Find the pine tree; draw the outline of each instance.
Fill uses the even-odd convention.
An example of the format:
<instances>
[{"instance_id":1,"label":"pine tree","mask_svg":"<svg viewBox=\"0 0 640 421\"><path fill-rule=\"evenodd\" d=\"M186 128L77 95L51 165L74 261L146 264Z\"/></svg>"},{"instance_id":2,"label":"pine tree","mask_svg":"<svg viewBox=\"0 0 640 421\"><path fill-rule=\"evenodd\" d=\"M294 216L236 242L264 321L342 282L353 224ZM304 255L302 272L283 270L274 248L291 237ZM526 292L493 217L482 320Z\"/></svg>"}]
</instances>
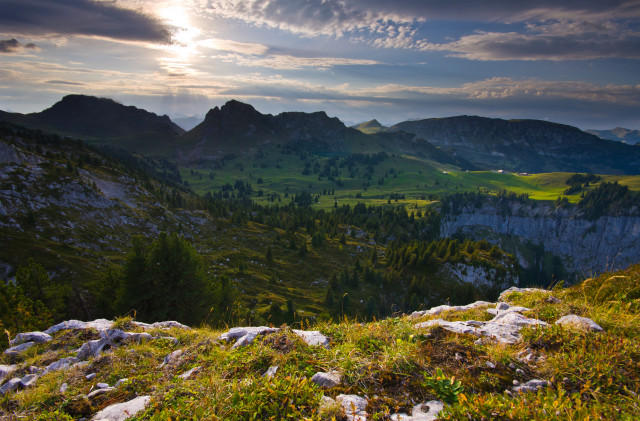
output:
<instances>
[{"instance_id":1,"label":"pine tree","mask_svg":"<svg viewBox=\"0 0 640 421\"><path fill-rule=\"evenodd\" d=\"M266 262L269 264L273 263L273 256L272 247L268 245L265 257Z\"/></svg>"}]
</instances>

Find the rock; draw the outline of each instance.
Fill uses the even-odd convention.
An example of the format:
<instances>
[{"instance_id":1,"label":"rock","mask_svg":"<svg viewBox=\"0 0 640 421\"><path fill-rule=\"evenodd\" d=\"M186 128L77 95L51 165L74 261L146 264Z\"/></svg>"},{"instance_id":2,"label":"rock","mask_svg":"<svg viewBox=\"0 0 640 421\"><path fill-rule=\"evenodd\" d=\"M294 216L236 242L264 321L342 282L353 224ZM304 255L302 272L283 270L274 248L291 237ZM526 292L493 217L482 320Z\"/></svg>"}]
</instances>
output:
<instances>
[{"instance_id":1,"label":"rock","mask_svg":"<svg viewBox=\"0 0 640 421\"><path fill-rule=\"evenodd\" d=\"M56 371L64 369L68 369L71 365L78 362L78 358L74 357L66 357L68 358L63 358L51 364L45 368L45 372L49 372Z\"/></svg>"},{"instance_id":2,"label":"rock","mask_svg":"<svg viewBox=\"0 0 640 421\"><path fill-rule=\"evenodd\" d=\"M37 374L31 374L24 376L21 380L21 387L27 388L28 387L34 386L36 382L39 377Z\"/></svg>"},{"instance_id":3,"label":"rock","mask_svg":"<svg viewBox=\"0 0 640 421\"><path fill-rule=\"evenodd\" d=\"M200 367L194 367L180 375L178 376L184 379L186 379L190 378L193 374L198 372L200 369Z\"/></svg>"},{"instance_id":4,"label":"rock","mask_svg":"<svg viewBox=\"0 0 640 421\"><path fill-rule=\"evenodd\" d=\"M518 368L517 370L516 368L516 375L523 377L525 374L525 373L522 369Z\"/></svg>"},{"instance_id":5,"label":"rock","mask_svg":"<svg viewBox=\"0 0 640 421\"><path fill-rule=\"evenodd\" d=\"M270 378L274 377L278 370L279 366L270 366L266 372L261 376L263 377Z\"/></svg>"},{"instance_id":6,"label":"rock","mask_svg":"<svg viewBox=\"0 0 640 421\"><path fill-rule=\"evenodd\" d=\"M124 384L125 384L130 380L127 378L123 378L121 379L120 379L115 383L114 388L117 388Z\"/></svg>"},{"instance_id":7,"label":"rock","mask_svg":"<svg viewBox=\"0 0 640 421\"><path fill-rule=\"evenodd\" d=\"M18 366L16 365L0 365L0 381L11 376L18 368Z\"/></svg>"},{"instance_id":8,"label":"rock","mask_svg":"<svg viewBox=\"0 0 640 421\"><path fill-rule=\"evenodd\" d=\"M339 372L334 371L330 372L319 372L315 374L310 380L315 383L319 386L325 388L332 388L338 386L341 382L341 376Z\"/></svg>"},{"instance_id":9,"label":"rock","mask_svg":"<svg viewBox=\"0 0 640 421\"><path fill-rule=\"evenodd\" d=\"M11 379L5 383L5 384L0 387L0 396L10 392L12 392L16 390L21 387L21 379L16 377Z\"/></svg>"},{"instance_id":10,"label":"rock","mask_svg":"<svg viewBox=\"0 0 640 421\"><path fill-rule=\"evenodd\" d=\"M7 355L19 355L23 352L32 347L36 343L31 341L32 342L27 342L11 347L3 352Z\"/></svg>"},{"instance_id":11,"label":"rock","mask_svg":"<svg viewBox=\"0 0 640 421\"><path fill-rule=\"evenodd\" d=\"M113 321L108 320L104 319L97 319L90 322L85 322L77 320L70 320L59 323L47 329L44 333L51 335L61 330L72 329L95 329L99 331L109 329L113 326Z\"/></svg>"},{"instance_id":12,"label":"rock","mask_svg":"<svg viewBox=\"0 0 640 421\"><path fill-rule=\"evenodd\" d=\"M496 368L496 365L493 363L489 361L488 360L485 364L488 368L492 369Z\"/></svg>"},{"instance_id":13,"label":"rock","mask_svg":"<svg viewBox=\"0 0 640 421\"><path fill-rule=\"evenodd\" d=\"M368 399L355 395L347 395L341 394L336 397L336 401L342 406L343 410L348 421L366 421L367 414L366 409L368 403Z\"/></svg>"},{"instance_id":14,"label":"rock","mask_svg":"<svg viewBox=\"0 0 640 421\"><path fill-rule=\"evenodd\" d=\"M513 344L520 340L520 330L525 326L546 326L548 323L535 319L531 319L515 312L506 312L497 316L492 320L488 322L474 321L459 321L451 322L440 319L432 320L414 325L415 328L423 328L438 325L450 331L465 334L472 334L478 336L490 338L502 343Z\"/></svg>"},{"instance_id":15,"label":"rock","mask_svg":"<svg viewBox=\"0 0 640 421\"><path fill-rule=\"evenodd\" d=\"M10 341L10 346L15 346L26 342L43 343L53 340L50 335L43 332L39 332L35 331L37 332L18 333L14 339Z\"/></svg>"},{"instance_id":16,"label":"rock","mask_svg":"<svg viewBox=\"0 0 640 421\"><path fill-rule=\"evenodd\" d=\"M127 402L111 405L96 413L91 419L91 421L123 421L134 416L143 410L149 402L151 398L150 396L140 396Z\"/></svg>"},{"instance_id":17,"label":"rock","mask_svg":"<svg viewBox=\"0 0 640 421\"><path fill-rule=\"evenodd\" d=\"M468 305L460 306L455 306L443 305L432 308L428 310L414 312L408 317L412 318L418 318L427 315L438 315L445 311L464 311L487 305L491 305L491 303L484 301L477 301Z\"/></svg>"},{"instance_id":18,"label":"rock","mask_svg":"<svg viewBox=\"0 0 640 421\"><path fill-rule=\"evenodd\" d=\"M404 414L393 414L390 419L393 421L432 421L438 419L438 414L444 409L444 402L433 400L428 402L416 405L413 407L411 416Z\"/></svg>"},{"instance_id":19,"label":"rock","mask_svg":"<svg viewBox=\"0 0 640 421\"><path fill-rule=\"evenodd\" d=\"M138 326L147 329L163 329L178 328L188 330L192 329L190 327L180 323L176 321L169 321L157 322L150 324L145 323L141 322L134 322L133 323Z\"/></svg>"},{"instance_id":20,"label":"rock","mask_svg":"<svg viewBox=\"0 0 640 421\"><path fill-rule=\"evenodd\" d=\"M516 392L521 393L533 391L534 392L542 388L550 386L549 382L545 380L533 379L523 384L515 386L512 391Z\"/></svg>"},{"instance_id":21,"label":"rock","mask_svg":"<svg viewBox=\"0 0 640 421\"><path fill-rule=\"evenodd\" d=\"M511 287L506 290L503 291L500 295L498 299L499 302L503 302L506 301L506 296L512 293L540 292L546 293L550 292L544 289L534 288L525 288Z\"/></svg>"},{"instance_id":22,"label":"rock","mask_svg":"<svg viewBox=\"0 0 640 421\"><path fill-rule=\"evenodd\" d=\"M495 309L487 309L487 312L496 316L505 314L511 312L522 313L531 310L525 307L519 306L511 306L505 303L498 303Z\"/></svg>"},{"instance_id":23,"label":"rock","mask_svg":"<svg viewBox=\"0 0 640 421\"><path fill-rule=\"evenodd\" d=\"M562 317L556 321L556 324L565 326L569 327L573 327L585 331L603 331L603 328L591 319L574 315L568 315Z\"/></svg>"},{"instance_id":24,"label":"rock","mask_svg":"<svg viewBox=\"0 0 640 421\"><path fill-rule=\"evenodd\" d=\"M91 392L87 395L88 399L92 399L96 397L97 396L105 394L115 390L115 388L113 387L108 387L108 386L103 388L99 388Z\"/></svg>"},{"instance_id":25,"label":"rock","mask_svg":"<svg viewBox=\"0 0 640 421\"><path fill-rule=\"evenodd\" d=\"M83 360L92 357L96 357L100 355L103 350L111 348L111 342L107 339L100 339L86 342L81 346L76 355L79 360Z\"/></svg>"},{"instance_id":26,"label":"rock","mask_svg":"<svg viewBox=\"0 0 640 421\"><path fill-rule=\"evenodd\" d=\"M42 374L45 370L42 368L34 366L30 366L27 370L29 374L38 374L38 375Z\"/></svg>"},{"instance_id":27,"label":"rock","mask_svg":"<svg viewBox=\"0 0 640 421\"><path fill-rule=\"evenodd\" d=\"M318 331L311 331L297 330L293 329L292 331L297 335L302 338L304 342L305 342L310 346L322 346L328 349L329 345L329 341L327 337Z\"/></svg>"},{"instance_id":28,"label":"rock","mask_svg":"<svg viewBox=\"0 0 640 421\"><path fill-rule=\"evenodd\" d=\"M110 386L106 383L98 383L97 382L96 387L100 389L108 388Z\"/></svg>"},{"instance_id":29,"label":"rock","mask_svg":"<svg viewBox=\"0 0 640 421\"><path fill-rule=\"evenodd\" d=\"M551 296L547 297L545 301L548 303L554 304L558 304L562 303L562 301L556 297L549 295Z\"/></svg>"},{"instance_id":30,"label":"rock","mask_svg":"<svg viewBox=\"0 0 640 421\"><path fill-rule=\"evenodd\" d=\"M91 373L85 376L86 380L92 380L96 377L97 373Z\"/></svg>"},{"instance_id":31,"label":"rock","mask_svg":"<svg viewBox=\"0 0 640 421\"><path fill-rule=\"evenodd\" d=\"M221 340L225 340L229 341L234 339L238 339L232 347L234 349L238 347L247 345L253 341L258 335L262 335L276 332L279 330L276 328L267 327L263 326L257 327L236 327L231 329L227 332L223 334L218 338Z\"/></svg>"},{"instance_id":32,"label":"rock","mask_svg":"<svg viewBox=\"0 0 640 421\"><path fill-rule=\"evenodd\" d=\"M170 364L176 361L184 351L185 350L180 349L175 351L174 351L165 357L161 366L165 365Z\"/></svg>"},{"instance_id":33,"label":"rock","mask_svg":"<svg viewBox=\"0 0 640 421\"><path fill-rule=\"evenodd\" d=\"M67 383L63 383L60 387L59 391L62 395L63 394L67 391L68 388L68 384Z\"/></svg>"}]
</instances>

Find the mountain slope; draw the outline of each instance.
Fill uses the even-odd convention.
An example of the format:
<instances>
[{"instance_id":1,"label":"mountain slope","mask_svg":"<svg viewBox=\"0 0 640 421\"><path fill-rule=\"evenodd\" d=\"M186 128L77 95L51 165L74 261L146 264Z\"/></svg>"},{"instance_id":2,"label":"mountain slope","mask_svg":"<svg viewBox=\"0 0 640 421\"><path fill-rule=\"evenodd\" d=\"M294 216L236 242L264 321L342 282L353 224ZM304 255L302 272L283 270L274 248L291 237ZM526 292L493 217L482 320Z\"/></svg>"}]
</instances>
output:
<instances>
[{"instance_id":1,"label":"mountain slope","mask_svg":"<svg viewBox=\"0 0 640 421\"><path fill-rule=\"evenodd\" d=\"M586 130L586 132L597 136L603 139L626 142L628 144L640 144L640 130L632 130L620 127L616 127L615 129L609 130Z\"/></svg>"},{"instance_id":2,"label":"mountain slope","mask_svg":"<svg viewBox=\"0 0 640 421\"><path fill-rule=\"evenodd\" d=\"M367 122L362 123L352 127L366 134L370 134L377 133L386 128L386 127L381 125L376 119L374 119Z\"/></svg>"},{"instance_id":3,"label":"mountain slope","mask_svg":"<svg viewBox=\"0 0 640 421\"><path fill-rule=\"evenodd\" d=\"M589 172L607 174L640 174L640 149L612 141L603 140L570 126L536 120L507 120L470 116L458 116L454 117L402 122L389 128L390 132L405 131L425 139L436 146L450 151L480 166L524 172Z\"/></svg>"}]
</instances>

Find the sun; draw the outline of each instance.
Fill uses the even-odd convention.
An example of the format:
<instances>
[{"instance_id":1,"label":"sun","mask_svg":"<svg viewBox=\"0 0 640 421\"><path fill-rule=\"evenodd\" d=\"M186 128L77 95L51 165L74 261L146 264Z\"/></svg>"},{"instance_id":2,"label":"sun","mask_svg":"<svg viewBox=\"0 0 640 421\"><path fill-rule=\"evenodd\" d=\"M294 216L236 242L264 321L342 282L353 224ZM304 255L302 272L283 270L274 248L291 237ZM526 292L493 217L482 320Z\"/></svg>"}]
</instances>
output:
<instances>
[{"instance_id":1,"label":"sun","mask_svg":"<svg viewBox=\"0 0 640 421\"><path fill-rule=\"evenodd\" d=\"M196 38L200 35L201 31L192 21L188 8L183 5L178 1L171 1L161 7L157 12L160 18L167 22L173 29L172 39L173 43L166 49L177 56L185 58L185 59L196 53Z\"/></svg>"}]
</instances>

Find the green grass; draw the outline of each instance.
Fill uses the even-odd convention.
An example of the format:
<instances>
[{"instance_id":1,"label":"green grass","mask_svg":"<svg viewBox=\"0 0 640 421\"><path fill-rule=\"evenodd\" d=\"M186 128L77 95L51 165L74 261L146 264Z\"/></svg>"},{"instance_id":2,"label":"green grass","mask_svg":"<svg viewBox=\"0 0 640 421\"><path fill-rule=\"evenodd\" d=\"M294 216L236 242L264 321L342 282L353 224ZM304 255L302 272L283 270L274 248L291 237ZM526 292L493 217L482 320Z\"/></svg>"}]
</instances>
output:
<instances>
[{"instance_id":1,"label":"green grass","mask_svg":"<svg viewBox=\"0 0 640 421\"><path fill-rule=\"evenodd\" d=\"M516 419L539 420L614 419L632 420L640 417L640 334L640 318L637 297L640 286L640 264L618 273L605 275L568 288L558 287L549 292L519 293L507 297L510 303L531 306L531 314L553 323L562 315L572 313L592 318L605 328L605 333L586 333L553 325L547 329L525 330L523 341L513 346L489 343L475 344L476 337L451 333L439 328L417 331L409 318L391 318L364 324L351 320L313 326L331 338L331 348L309 347L286 327L275 335L257 339L252 345L234 350L217 340L221 331L205 328L151 332L155 335L176 337L176 342L158 339L120 347L90 361L87 367L43 375L35 387L0 398L0 407L8 416L36 419L70 419L91 414L110 404L131 399L136 395L151 394L152 402L136 420L190 419L297 419L326 420L335 419L336 407L321 409L321 395L334 397L342 393L369 396L368 419L381 419L395 412L407 412L415 403L446 397L450 403L441 415L442 419L468 420ZM0 363L17 362L21 367L39 366L71 353L73 348L91 336L78 337L78 332L64 331L55 334L53 342L35 346L17 360L2 356ZM552 386L537 392L513 396L503 393L516 380L522 382L536 378L549 380ZM80 395L88 393L97 382L114 383L121 378L130 379L125 385L99 399L86 403ZM342 385L324 391L308 380L316 372L334 370L342 374ZM531 364L517 358L522 349L530 349L543 358ZM481 308L451 316L456 319L484 319ZM185 351L174 363L158 368L164 357L178 348ZM276 376L270 380L261 376L272 365L280 366ZM194 367L200 368L191 378L184 380L179 375ZM63 395L58 390L63 381L70 389ZM549 304L549 294L559 298L561 303ZM90 381L83 376L96 371L97 377ZM120 319L120 326L126 327L131 319Z\"/></svg>"},{"instance_id":2,"label":"green grass","mask_svg":"<svg viewBox=\"0 0 640 421\"><path fill-rule=\"evenodd\" d=\"M391 202L413 206L417 209L423 209L430 202L426 199L432 195L482 191L494 194L504 189L520 194L527 193L533 200L554 201L568 188L565 182L572 173L549 173L525 175L514 173L487 171L462 171L458 168L413 156L395 155L374 166L370 178L365 177L366 166L356 165L352 175L346 168L340 168L338 177L342 185L338 185L325 177L319 180L318 175L312 171L309 175L302 175L306 162L318 163L320 169L331 158L307 154L303 160L297 154L286 154L279 150L267 148L260 157L246 156L227 161L222 168L203 168L181 167L181 175L198 194L219 190L225 183L234 184L237 179L249 182L255 191L263 190L264 196L260 197L254 192L252 199L259 203L266 204L268 194L278 194L282 204L290 200L288 196L305 191L315 194L321 194L319 203L313 205L320 208L331 208L336 200L340 204L355 204L359 202L375 205L387 203L391 194L405 195L403 199ZM602 181L617 181L633 190L640 190L640 176L615 176L603 175ZM566 197L573 203L580 201L580 192ZM333 195L322 195L324 190L335 191ZM383 183L377 184L381 178Z\"/></svg>"}]
</instances>

